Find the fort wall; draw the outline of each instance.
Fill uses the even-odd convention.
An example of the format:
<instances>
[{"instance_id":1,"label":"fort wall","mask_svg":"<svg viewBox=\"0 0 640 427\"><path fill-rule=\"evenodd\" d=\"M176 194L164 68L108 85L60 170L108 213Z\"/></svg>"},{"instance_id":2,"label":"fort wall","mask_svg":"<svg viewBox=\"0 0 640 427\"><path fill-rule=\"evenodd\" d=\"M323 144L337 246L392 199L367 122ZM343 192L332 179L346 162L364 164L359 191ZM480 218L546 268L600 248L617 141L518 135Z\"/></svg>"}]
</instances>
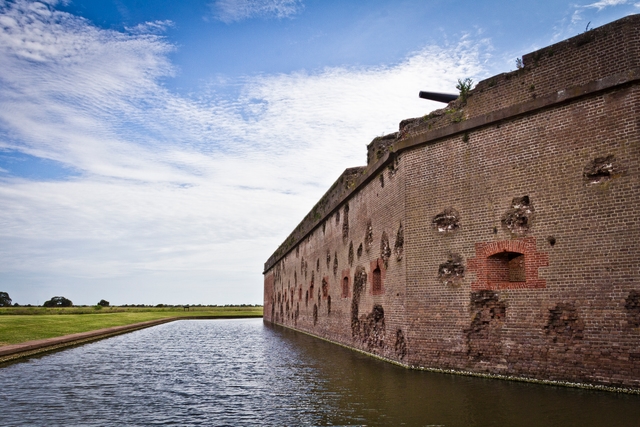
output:
<instances>
[{"instance_id":1,"label":"fort wall","mask_svg":"<svg viewBox=\"0 0 640 427\"><path fill-rule=\"evenodd\" d=\"M265 264L265 320L303 331L413 367L447 369L540 379L640 388L640 227L638 216L640 185L640 15L634 15L524 56L523 68L484 80L467 96L423 117L401 121L398 133L375 139L368 147L368 166L348 169Z\"/></svg>"}]
</instances>

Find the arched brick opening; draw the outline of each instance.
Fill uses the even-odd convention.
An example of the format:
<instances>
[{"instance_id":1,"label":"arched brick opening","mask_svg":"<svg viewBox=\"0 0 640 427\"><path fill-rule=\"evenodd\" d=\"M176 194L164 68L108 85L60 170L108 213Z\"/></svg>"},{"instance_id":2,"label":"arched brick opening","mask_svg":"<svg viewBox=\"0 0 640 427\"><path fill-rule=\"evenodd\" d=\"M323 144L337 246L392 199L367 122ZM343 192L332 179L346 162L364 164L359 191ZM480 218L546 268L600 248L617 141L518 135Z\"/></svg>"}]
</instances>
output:
<instances>
[{"instance_id":1,"label":"arched brick opening","mask_svg":"<svg viewBox=\"0 0 640 427\"><path fill-rule=\"evenodd\" d=\"M490 283L507 282L526 282L525 255L517 252L510 252L506 251L492 255L487 258L487 278Z\"/></svg>"},{"instance_id":2,"label":"arched brick opening","mask_svg":"<svg viewBox=\"0 0 640 427\"><path fill-rule=\"evenodd\" d=\"M341 289L341 297L344 298L349 298L351 295L351 289L350 269L343 269L341 275L340 287Z\"/></svg>"},{"instance_id":3,"label":"arched brick opening","mask_svg":"<svg viewBox=\"0 0 640 427\"><path fill-rule=\"evenodd\" d=\"M376 266L372 273L372 289L373 293L377 293L381 292L382 288L382 279L380 267Z\"/></svg>"},{"instance_id":4,"label":"arched brick opening","mask_svg":"<svg viewBox=\"0 0 640 427\"><path fill-rule=\"evenodd\" d=\"M370 265L371 271L371 280L370 284L371 288L371 293L374 295L379 295L384 294L384 282L386 270L384 266L384 261L381 257L376 260L372 261Z\"/></svg>"},{"instance_id":5,"label":"arched brick opening","mask_svg":"<svg viewBox=\"0 0 640 427\"><path fill-rule=\"evenodd\" d=\"M468 260L467 266L469 271L476 273L476 279L471 285L471 291L488 290L536 288L546 288L546 281L538 278L538 268L548 266L548 254L537 251L535 238L528 237L523 239L481 243L475 243L476 256Z\"/></svg>"}]
</instances>

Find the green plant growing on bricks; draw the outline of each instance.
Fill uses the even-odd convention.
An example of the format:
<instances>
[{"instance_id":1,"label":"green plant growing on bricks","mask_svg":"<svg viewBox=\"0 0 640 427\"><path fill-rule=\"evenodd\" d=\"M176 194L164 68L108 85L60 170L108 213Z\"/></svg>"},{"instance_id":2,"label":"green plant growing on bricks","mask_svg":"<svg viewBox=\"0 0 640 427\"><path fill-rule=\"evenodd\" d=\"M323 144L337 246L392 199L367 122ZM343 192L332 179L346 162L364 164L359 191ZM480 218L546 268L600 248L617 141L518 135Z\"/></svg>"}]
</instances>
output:
<instances>
[{"instance_id":1,"label":"green plant growing on bricks","mask_svg":"<svg viewBox=\"0 0 640 427\"><path fill-rule=\"evenodd\" d=\"M473 80L470 78L465 78L464 80L458 79L458 82L456 86L456 89L458 89L460 94L459 96L462 103L466 103L468 97L471 90L471 88L473 84Z\"/></svg>"}]
</instances>

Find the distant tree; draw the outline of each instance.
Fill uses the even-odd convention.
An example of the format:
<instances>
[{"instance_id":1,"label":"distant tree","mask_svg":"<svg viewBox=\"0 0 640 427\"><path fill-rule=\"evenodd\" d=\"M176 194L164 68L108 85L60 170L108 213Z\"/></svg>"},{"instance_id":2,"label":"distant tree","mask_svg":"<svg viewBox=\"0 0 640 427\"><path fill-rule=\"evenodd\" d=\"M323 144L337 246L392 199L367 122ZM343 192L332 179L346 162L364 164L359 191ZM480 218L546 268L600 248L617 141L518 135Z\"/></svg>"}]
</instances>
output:
<instances>
[{"instance_id":1,"label":"distant tree","mask_svg":"<svg viewBox=\"0 0 640 427\"><path fill-rule=\"evenodd\" d=\"M0 292L0 306L3 307L7 307L11 306L12 300L7 292Z\"/></svg>"},{"instance_id":2,"label":"distant tree","mask_svg":"<svg viewBox=\"0 0 640 427\"><path fill-rule=\"evenodd\" d=\"M109 301L107 301L103 299L102 299L96 304L99 306L105 307L109 307L110 304Z\"/></svg>"},{"instance_id":3,"label":"distant tree","mask_svg":"<svg viewBox=\"0 0 640 427\"><path fill-rule=\"evenodd\" d=\"M73 305L72 301L62 296L55 296L49 300L44 302L43 306L46 307L70 307Z\"/></svg>"}]
</instances>

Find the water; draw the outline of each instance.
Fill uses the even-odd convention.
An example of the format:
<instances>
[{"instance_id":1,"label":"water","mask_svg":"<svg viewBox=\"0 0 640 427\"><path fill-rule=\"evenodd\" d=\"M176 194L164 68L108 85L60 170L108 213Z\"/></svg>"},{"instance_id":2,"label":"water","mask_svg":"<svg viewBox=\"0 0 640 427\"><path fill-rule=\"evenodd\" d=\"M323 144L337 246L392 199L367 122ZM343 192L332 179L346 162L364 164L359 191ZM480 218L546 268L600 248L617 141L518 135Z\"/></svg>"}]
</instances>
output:
<instances>
[{"instance_id":1,"label":"water","mask_svg":"<svg viewBox=\"0 0 640 427\"><path fill-rule=\"evenodd\" d=\"M153 425L210 426L316 426L341 425L358 426L640 426L640 396L591 391L413 371L398 367L293 331L265 326L260 318L239 320L187 320L161 325L6 366L1 369L0 424L7 426L57 426Z\"/></svg>"}]
</instances>

